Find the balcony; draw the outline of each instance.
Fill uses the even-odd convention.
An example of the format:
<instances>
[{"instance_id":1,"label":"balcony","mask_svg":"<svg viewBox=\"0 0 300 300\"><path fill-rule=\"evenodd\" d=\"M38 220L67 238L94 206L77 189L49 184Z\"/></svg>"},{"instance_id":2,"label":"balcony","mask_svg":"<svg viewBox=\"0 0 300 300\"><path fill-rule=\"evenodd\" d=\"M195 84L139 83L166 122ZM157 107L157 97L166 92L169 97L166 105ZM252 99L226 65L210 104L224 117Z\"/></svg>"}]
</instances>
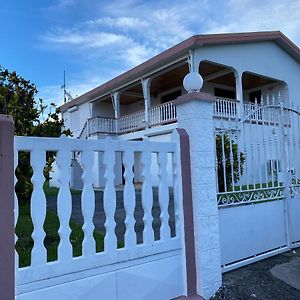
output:
<instances>
[{"instance_id":1,"label":"balcony","mask_svg":"<svg viewBox=\"0 0 300 300\"><path fill-rule=\"evenodd\" d=\"M149 122L147 126L144 110L136 112L123 116L118 119L105 117L95 117L88 120L87 121L78 138L86 138L92 135L99 134L109 134L114 135L119 134L123 134L140 130L151 127L159 126L177 122L177 115L176 106L175 106L172 101L153 107L149 109ZM238 100L223 98L217 98L217 101L213 105L213 113L215 118L224 119L236 119L240 117L240 104ZM243 109L243 110L246 115L252 112L254 112L257 107L251 103L245 103ZM262 116L257 112L257 118L261 120Z\"/></svg>"}]
</instances>

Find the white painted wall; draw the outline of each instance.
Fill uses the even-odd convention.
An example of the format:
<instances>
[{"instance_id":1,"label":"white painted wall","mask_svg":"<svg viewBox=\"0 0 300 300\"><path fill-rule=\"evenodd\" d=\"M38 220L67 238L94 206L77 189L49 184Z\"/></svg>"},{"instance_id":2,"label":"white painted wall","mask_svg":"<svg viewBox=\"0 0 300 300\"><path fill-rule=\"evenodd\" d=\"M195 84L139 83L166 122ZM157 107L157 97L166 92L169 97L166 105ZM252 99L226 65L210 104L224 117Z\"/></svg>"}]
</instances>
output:
<instances>
[{"instance_id":1,"label":"white painted wall","mask_svg":"<svg viewBox=\"0 0 300 300\"><path fill-rule=\"evenodd\" d=\"M65 128L71 130L74 138L78 137L87 119L91 117L91 110L90 103L85 103L80 105L79 104L78 109L76 109L72 108L62 114L65 124Z\"/></svg>"},{"instance_id":2,"label":"white painted wall","mask_svg":"<svg viewBox=\"0 0 300 300\"><path fill-rule=\"evenodd\" d=\"M51 300L55 299L64 300L80 300L84 299L93 300L103 299L116 300L151 300L149 299L162 300L172 299L184 294L182 267L182 256L179 254L157 260L153 257L152 261L137 261L134 266L132 263L125 267L120 265L115 271L114 267L106 268L100 268L92 270L93 275L78 274L76 273L60 278L54 278L55 282L51 278L42 282L37 282L32 286L23 286L16 298L18 300Z\"/></svg>"},{"instance_id":3,"label":"white painted wall","mask_svg":"<svg viewBox=\"0 0 300 300\"><path fill-rule=\"evenodd\" d=\"M199 57L202 60L206 60L232 67L241 75L242 73L246 71L263 75L269 77L281 80L287 83L288 87L290 100L296 104L300 104L300 100L298 96L299 92L300 64L281 48L273 42L259 42L257 43L248 43L229 45L205 46L195 50L195 55Z\"/></svg>"}]
</instances>

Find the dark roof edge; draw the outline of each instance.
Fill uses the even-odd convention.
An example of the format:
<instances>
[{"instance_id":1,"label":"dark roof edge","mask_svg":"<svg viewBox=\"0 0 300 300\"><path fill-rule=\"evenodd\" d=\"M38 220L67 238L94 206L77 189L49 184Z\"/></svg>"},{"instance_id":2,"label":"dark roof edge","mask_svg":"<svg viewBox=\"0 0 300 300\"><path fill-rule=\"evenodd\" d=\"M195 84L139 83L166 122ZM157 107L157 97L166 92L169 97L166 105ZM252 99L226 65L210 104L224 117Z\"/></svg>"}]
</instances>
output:
<instances>
[{"instance_id":1,"label":"dark roof edge","mask_svg":"<svg viewBox=\"0 0 300 300\"><path fill-rule=\"evenodd\" d=\"M224 44L229 44L265 41L274 41L288 53L297 61L300 63L300 49L280 31L268 31L266 32L257 32L235 33L214 34L200 35L195 35L153 57L141 64L131 69L99 86L88 92L65 104L60 107L61 111L63 112L73 106L81 104L96 98L117 88L124 83L137 79L154 68L160 64L165 64L174 59L184 55L191 49L201 46Z\"/></svg>"}]
</instances>

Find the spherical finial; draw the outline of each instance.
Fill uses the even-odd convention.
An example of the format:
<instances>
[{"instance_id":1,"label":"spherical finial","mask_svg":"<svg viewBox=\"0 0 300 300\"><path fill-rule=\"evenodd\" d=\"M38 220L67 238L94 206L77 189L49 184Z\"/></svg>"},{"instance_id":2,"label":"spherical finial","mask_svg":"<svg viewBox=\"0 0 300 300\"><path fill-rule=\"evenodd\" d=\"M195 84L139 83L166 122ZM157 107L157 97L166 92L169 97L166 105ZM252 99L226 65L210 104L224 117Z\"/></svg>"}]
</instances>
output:
<instances>
[{"instance_id":1,"label":"spherical finial","mask_svg":"<svg viewBox=\"0 0 300 300\"><path fill-rule=\"evenodd\" d=\"M188 93L195 92L199 92L203 85L203 81L202 77L199 73L195 72L190 72L185 76L183 81L183 85L185 89Z\"/></svg>"}]
</instances>

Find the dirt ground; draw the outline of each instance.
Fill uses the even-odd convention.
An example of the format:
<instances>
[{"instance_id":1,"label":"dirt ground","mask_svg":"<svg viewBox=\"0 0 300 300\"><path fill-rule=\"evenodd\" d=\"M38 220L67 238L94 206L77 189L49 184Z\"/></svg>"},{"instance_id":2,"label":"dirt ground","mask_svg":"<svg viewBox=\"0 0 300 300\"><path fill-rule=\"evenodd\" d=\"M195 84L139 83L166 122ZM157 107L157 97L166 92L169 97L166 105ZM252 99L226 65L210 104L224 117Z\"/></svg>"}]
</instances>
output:
<instances>
[{"instance_id":1,"label":"dirt ground","mask_svg":"<svg viewBox=\"0 0 300 300\"><path fill-rule=\"evenodd\" d=\"M265 300L269 299L276 300L300 300L300 291L279 279L275 278L271 273L271 269L282 264L290 262L293 269L292 262L300 259L300 248L266 259L224 274L223 277L223 285L216 295L209 300L232 300L230 299L239 300ZM300 280L300 269L294 270L292 271L299 272L299 282ZM288 277L285 281L289 282Z\"/></svg>"}]
</instances>

